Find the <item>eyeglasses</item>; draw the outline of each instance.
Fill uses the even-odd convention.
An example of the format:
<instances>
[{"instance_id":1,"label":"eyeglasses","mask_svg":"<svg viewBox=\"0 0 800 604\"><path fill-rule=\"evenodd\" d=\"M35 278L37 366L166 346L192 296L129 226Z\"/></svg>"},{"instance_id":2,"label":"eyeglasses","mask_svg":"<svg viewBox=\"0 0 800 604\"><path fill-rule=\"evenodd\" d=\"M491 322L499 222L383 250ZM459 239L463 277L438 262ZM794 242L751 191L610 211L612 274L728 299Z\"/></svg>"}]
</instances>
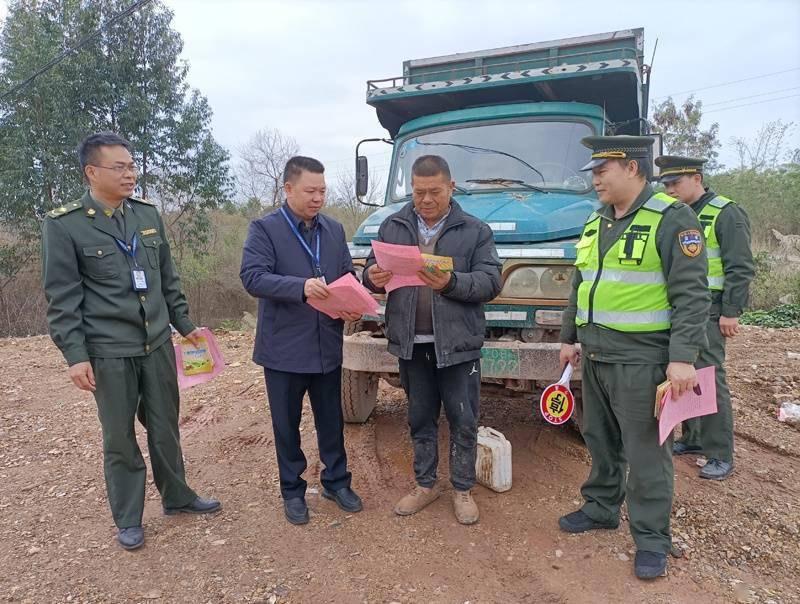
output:
<instances>
[{"instance_id":1,"label":"eyeglasses","mask_svg":"<svg viewBox=\"0 0 800 604\"><path fill-rule=\"evenodd\" d=\"M94 166L100 168L111 170L121 175L128 171L134 174L139 174L139 168L134 164L123 165L107 166L92 164Z\"/></svg>"}]
</instances>

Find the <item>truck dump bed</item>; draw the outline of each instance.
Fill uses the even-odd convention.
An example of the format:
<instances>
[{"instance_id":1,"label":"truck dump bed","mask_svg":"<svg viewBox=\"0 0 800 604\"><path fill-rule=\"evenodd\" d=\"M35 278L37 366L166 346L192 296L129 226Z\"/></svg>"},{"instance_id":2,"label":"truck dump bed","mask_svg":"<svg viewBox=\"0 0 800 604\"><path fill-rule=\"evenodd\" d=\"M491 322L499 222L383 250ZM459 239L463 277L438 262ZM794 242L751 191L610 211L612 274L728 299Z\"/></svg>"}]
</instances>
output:
<instances>
[{"instance_id":1,"label":"truck dump bed","mask_svg":"<svg viewBox=\"0 0 800 604\"><path fill-rule=\"evenodd\" d=\"M463 108L520 102L573 101L594 104L605 108L608 120L616 125L616 134L639 134L643 131L641 118L646 118L648 93L643 60L643 28L638 28L574 38L408 61L404 62L402 76L367 82L367 103L376 108L380 122L394 138L402 124L417 117Z\"/></svg>"}]
</instances>

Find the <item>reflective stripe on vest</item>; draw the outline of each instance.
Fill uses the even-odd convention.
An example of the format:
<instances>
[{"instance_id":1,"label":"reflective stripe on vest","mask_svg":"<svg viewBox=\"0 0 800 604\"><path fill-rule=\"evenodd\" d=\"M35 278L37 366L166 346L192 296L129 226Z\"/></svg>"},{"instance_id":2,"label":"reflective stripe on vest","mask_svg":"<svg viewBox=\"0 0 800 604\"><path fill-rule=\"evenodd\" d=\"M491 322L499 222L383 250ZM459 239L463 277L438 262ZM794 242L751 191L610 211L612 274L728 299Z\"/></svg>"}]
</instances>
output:
<instances>
[{"instance_id":1,"label":"reflective stripe on vest","mask_svg":"<svg viewBox=\"0 0 800 604\"><path fill-rule=\"evenodd\" d=\"M601 276L604 281L633 284L661 284L666 282L663 273L659 271L655 272L644 272L622 271L609 270L604 268ZM581 271L581 275L584 281L594 281L598 271L590 271Z\"/></svg>"},{"instance_id":2,"label":"reflective stripe on vest","mask_svg":"<svg viewBox=\"0 0 800 604\"><path fill-rule=\"evenodd\" d=\"M721 196L716 196L700 211L699 218L704 230L708 261L708 279L709 289L713 291L722 291L724 287L724 268L722 263L720 246L717 238L715 229L717 220L722 210L733 201Z\"/></svg>"},{"instance_id":3,"label":"reflective stripe on vest","mask_svg":"<svg viewBox=\"0 0 800 604\"><path fill-rule=\"evenodd\" d=\"M599 237L603 219L599 214L592 214L585 226L580 240L576 245L577 257L575 265L581 273L582 281L578 289L576 324L580 326L590 323L625 332L648 332L668 330L671 326L671 311L663 269L656 245L656 233L664 213L675 200L664 194L656 194L643 204L619 239L611 246L602 259L599 256Z\"/></svg>"},{"instance_id":4,"label":"reflective stripe on vest","mask_svg":"<svg viewBox=\"0 0 800 604\"><path fill-rule=\"evenodd\" d=\"M619 323L634 324L639 325L656 323L669 322L671 317L671 311L667 310L650 312L631 312L609 311L602 311L594 310L593 314L594 322L604 324ZM584 321L588 321L588 312L579 308L577 316Z\"/></svg>"}]
</instances>

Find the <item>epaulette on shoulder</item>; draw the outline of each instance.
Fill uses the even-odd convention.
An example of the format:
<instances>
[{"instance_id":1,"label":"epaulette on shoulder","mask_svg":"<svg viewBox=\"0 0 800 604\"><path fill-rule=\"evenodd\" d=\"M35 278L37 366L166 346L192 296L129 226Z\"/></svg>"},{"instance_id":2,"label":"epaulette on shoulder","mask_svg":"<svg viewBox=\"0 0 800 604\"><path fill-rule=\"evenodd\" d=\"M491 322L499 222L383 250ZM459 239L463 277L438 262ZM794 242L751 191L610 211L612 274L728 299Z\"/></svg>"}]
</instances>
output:
<instances>
[{"instance_id":1,"label":"epaulette on shoulder","mask_svg":"<svg viewBox=\"0 0 800 604\"><path fill-rule=\"evenodd\" d=\"M642 206L644 208L662 214L679 203L675 199L663 193L658 193L649 198Z\"/></svg>"},{"instance_id":2,"label":"epaulette on shoulder","mask_svg":"<svg viewBox=\"0 0 800 604\"><path fill-rule=\"evenodd\" d=\"M129 197L129 200L151 206L155 206L156 205L152 202L148 200L142 198L136 197Z\"/></svg>"},{"instance_id":3,"label":"epaulette on shoulder","mask_svg":"<svg viewBox=\"0 0 800 604\"><path fill-rule=\"evenodd\" d=\"M78 209L82 208L82 204L80 201L76 201L60 206L46 213L48 217L55 218L59 218Z\"/></svg>"}]
</instances>

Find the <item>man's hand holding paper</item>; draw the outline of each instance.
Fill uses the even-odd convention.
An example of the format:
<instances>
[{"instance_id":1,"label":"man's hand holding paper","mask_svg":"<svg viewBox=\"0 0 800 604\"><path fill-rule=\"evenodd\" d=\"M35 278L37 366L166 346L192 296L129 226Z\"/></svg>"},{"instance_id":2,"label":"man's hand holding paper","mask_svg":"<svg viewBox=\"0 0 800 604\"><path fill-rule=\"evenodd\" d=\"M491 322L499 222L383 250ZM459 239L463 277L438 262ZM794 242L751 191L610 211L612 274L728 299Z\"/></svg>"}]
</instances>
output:
<instances>
[{"instance_id":1,"label":"man's hand holding paper","mask_svg":"<svg viewBox=\"0 0 800 604\"><path fill-rule=\"evenodd\" d=\"M400 287L409 286L427 286L437 290L443 289L450 280L452 272L452 258L421 254L418 246L391 244L379 241L372 241L376 262L379 267L378 271L371 269L370 278L375 286L385 288L387 293ZM376 281L376 276L380 277L380 281ZM390 276L386 277L387 272Z\"/></svg>"},{"instance_id":2,"label":"man's hand holding paper","mask_svg":"<svg viewBox=\"0 0 800 604\"><path fill-rule=\"evenodd\" d=\"M659 392L663 392L659 417L659 444L663 444L678 424L683 421L692 418L717 413L715 366L709 366L696 371L696 384L679 396L675 396L675 387L659 387Z\"/></svg>"},{"instance_id":3,"label":"man's hand holding paper","mask_svg":"<svg viewBox=\"0 0 800 604\"><path fill-rule=\"evenodd\" d=\"M381 268L379 264L374 264L367 269L368 271L369 277L373 285L378 288L385 288L393 276L392 272Z\"/></svg>"},{"instance_id":4,"label":"man's hand holding paper","mask_svg":"<svg viewBox=\"0 0 800 604\"><path fill-rule=\"evenodd\" d=\"M308 304L317 310L337 319L341 318L350 321L358 320L364 314L377 314L378 304L365 288L356 280L351 273L347 273L326 287L329 296L323 299L308 297Z\"/></svg>"},{"instance_id":5,"label":"man's hand holding paper","mask_svg":"<svg viewBox=\"0 0 800 604\"><path fill-rule=\"evenodd\" d=\"M672 386L672 394L673 398L678 399L698 385L698 379L696 370L693 364L677 362L670 362L666 371L666 375Z\"/></svg>"},{"instance_id":6,"label":"man's hand holding paper","mask_svg":"<svg viewBox=\"0 0 800 604\"><path fill-rule=\"evenodd\" d=\"M440 270L438 266L434 266L432 270L426 268L418 272L417 275L424 284L436 291L444 289L449 283L453 276L452 272L444 272Z\"/></svg>"}]
</instances>

